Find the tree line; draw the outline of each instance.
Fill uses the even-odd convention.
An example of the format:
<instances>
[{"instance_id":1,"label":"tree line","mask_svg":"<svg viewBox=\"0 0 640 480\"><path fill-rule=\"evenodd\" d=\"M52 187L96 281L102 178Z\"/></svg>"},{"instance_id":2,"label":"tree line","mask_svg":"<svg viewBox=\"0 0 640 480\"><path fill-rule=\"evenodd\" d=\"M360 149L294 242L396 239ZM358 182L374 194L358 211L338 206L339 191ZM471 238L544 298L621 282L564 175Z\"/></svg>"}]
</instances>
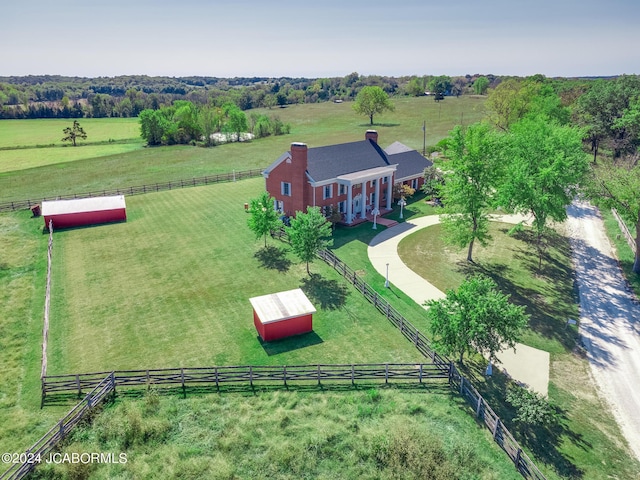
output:
<instances>
[{"instance_id":1,"label":"tree line","mask_svg":"<svg viewBox=\"0 0 640 480\"><path fill-rule=\"evenodd\" d=\"M136 117L144 109L157 109L163 106L170 106L175 100L186 100L198 105L213 105L219 107L229 102L235 103L240 109L267 108L292 104L343 100L352 101L364 86L378 86L390 95L421 96L428 91L444 95L485 94L488 88L495 87L504 77L477 74L456 77L423 75L419 76L390 77L373 75L363 76L355 72L343 77L319 78L278 78L256 77L246 78L188 77L151 77L142 75L92 78L53 76L0 77L0 118L79 118Z\"/></svg>"}]
</instances>

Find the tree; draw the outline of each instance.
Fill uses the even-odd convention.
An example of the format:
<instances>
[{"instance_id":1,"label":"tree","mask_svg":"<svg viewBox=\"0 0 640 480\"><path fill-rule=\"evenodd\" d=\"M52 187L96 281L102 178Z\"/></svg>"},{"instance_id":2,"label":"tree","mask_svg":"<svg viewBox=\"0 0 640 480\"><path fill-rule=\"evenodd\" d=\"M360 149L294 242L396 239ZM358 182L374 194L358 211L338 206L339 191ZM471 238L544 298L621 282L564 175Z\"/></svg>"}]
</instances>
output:
<instances>
[{"instance_id":1,"label":"tree","mask_svg":"<svg viewBox=\"0 0 640 480\"><path fill-rule=\"evenodd\" d=\"M267 245L267 235L281 225L279 218L279 214L274 208L274 199L265 191L258 197L250 200L248 226L255 234L257 238L264 237L265 249Z\"/></svg>"},{"instance_id":2,"label":"tree","mask_svg":"<svg viewBox=\"0 0 640 480\"><path fill-rule=\"evenodd\" d=\"M467 261L473 262L473 247L476 240L485 246L490 237L488 231L488 212L498 175L498 135L485 124L475 123L464 129L458 125L451 131L445 147L445 155L449 160L441 166L445 171L445 183L439 190L447 212L441 218L446 242L461 247L468 246Z\"/></svg>"},{"instance_id":3,"label":"tree","mask_svg":"<svg viewBox=\"0 0 640 480\"><path fill-rule=\"evenodd\" d=\"M368 116L370 120L370 124L373 125L373 119L374 115L386 111L384 110L394 111L395 107L391 102L388 96L380 86L366 86L361 89L356 98L353 108L358 114L363 114Z\"/></svg>"},{"instance_id":4,"label":"tree","mask_svg":"<svg viewBox=\"0 0 640 480\"><path fill-rule=\"evenodd\" d=\"M499 292L494 281L483 276L475 276L462 282L458 290L447 290L445 299L431 300L424 304L429 307L427 317L431 323L430 327L434 340L434 346L446 355L457 354L462 364L464 354L477 352L488 356L490 361L495 360L496 353L508 348L514 348L522 331L527 324L529 316L525 312L524 307L511 304L508 296Z\"/></svg>"},{"instance_id":5,"label":"tree","mask_svg":"<svg viewBox=\"0 0 640 480\"><path fill-rule=\"evenodd\" d=\"M441 75L433 78L428 82L428 88L436 97L436 99L441 99L451 90L452 84L451 77L445 75Z\"/></svg>"},{"instance_id":6,"label":"tree","mask_svg":"<svg viewBox=\"0 0 640 480\"><path fill-rule=\"evenodd\" d=\"M616 208L618 212L625 221L635 225L636 235L635 241L636 247L635 259L633 267L633 272L640 276L640 166L631 159L624 161L620 160L616 161L600 159L597 163L592 165L587 188L589 195L599 206L609 208Z\"/></svg>"},{"instance_id":7,"label":"tree","mask_svg":"<svg viewBox=\"0 0 640 480\"><path fill-rule=\"evenodd\" d=\"M588 168L588 160L582 148L582 132L577 128L559 125L544 116L530 118L526 118L513 125L505 140L504 157L505 161L503 181L499 184L497 196L500 204L511 210L533 216L533 226L537 235L537 247L539 255L539 269L541 265L544 246L542 240L549 220L561 222L567 218L566 207L571 203Z\"/></svg>"},{"instance_id":8,"label":"tree","mask_svg":"<svg viewBox=\"0 0 640 480\"><path fill-rule=\"evenodd\" d=\"M499 84L496 88L490 90L485 105L488 110L488 117L492 123L502 130L507 131L513 123L515 123L524 117L530 110L531 103L536 94L537 88L537 84L530 81L522 81L514 79L508 79Z\"/></svg>"},{"instance_id":9,"label":"tree","mask_svg":"<svg viewBox=\"0 0 640 480\"><path fill-rule=\"evenodd\" d=\"M482 76L476 79L473 85L474 93L478 95L485 95L487 91L489 85L489 81L486 77Z\"/></svg>"},{"instance_id":10,"label":"tree","mask_svg":"<svg viewBox=\"0 0 640 480\"><path fill-rule=\"evenodd\" d=\"M141 128L141 137L146 140L148 145L153 146L161 145L165 136L165 131L169 128L169 123L160 110L146 109L140 112L139 117Z\"/></svg>"},{"instance_id":11,"label":"tree","mask_svg":"<svg viewBox=\"0 0 640 480\"><path fill-rule=\"evenodd\" d=\"M77 138L86 139L87 135L83 129L80 125L78 121L74 120L72 127L67 127L63 129L64 136L61 141L70 141L75 148L76 145Z\"/></svg>"},{"instance_id":12,"label":"tree","mask_svg":"<svg viewBox=\"0 0 640 480\"><path fill-rule=\"evenodd\" d=\"M309 263L313 261L318 251L332 244L331 236L331 225L322 214L319 207L308 207L306 214L297 210L295 218L291 219L290 226L285 228L289 238L293 252L299 257L301 261L306 262L307 273L311 275L309 269Z\"/></svg>"},{"instance_id":13,"label":"tree","mask_svg":"<svg viewBox=\"0 0 640 480\"><path fill-rule=\"evenodd\" d=\"M440 196L440 190L444 184L444 174L439 168L434 165L426 167L423 174L424 182L421 188L423 192L427 196L433 199Z\"/></svg>"},{"instance_id":14,"label":"tree","mask_svg":"<svg viewBox=\"0 0 640 480\"><path fill-rule=\"evenodd\" d=\"M595 163L602 140L608 142L613 150L613 158L618 158L625 154L635 154L640 138L640 76L624 75L614 80L600 80L593 83L590 89L577 99L577 120L579 124L586 127L586 138L590 141Z\"/></svg>"},{"instance_id":15,"label":"tree","mask_svg":"<svg viewBox=\"0 0 640 480\"><path fill-rule=\"evenodd\" d=\"M415 189L409 185L402 183L396 183L393 187L393 192L392 192L394 200L404 199L412 197L415 193Z\"/></svg>"},{"instance_id":16,"label":"tree","mask_svg":"<svg viewBox=\"0 0 640 480\"><path fill-rule=\"evenodd\" d=\"M238 141L241 141L241 134L248 131L248 122L245 113L236 105L232 103L227 103L221 107L227 120L222 128L225 133L235 133Z\"/></svg>"}]
</instances>

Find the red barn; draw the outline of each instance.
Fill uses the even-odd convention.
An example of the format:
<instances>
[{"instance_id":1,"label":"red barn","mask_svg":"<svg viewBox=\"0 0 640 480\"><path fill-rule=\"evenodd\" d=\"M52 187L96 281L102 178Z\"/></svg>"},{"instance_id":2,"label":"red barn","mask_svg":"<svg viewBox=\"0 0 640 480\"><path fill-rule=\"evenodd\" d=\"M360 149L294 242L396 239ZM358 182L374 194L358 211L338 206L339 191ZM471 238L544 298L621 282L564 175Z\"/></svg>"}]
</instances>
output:
<instances>
[{"instance_id":1,"label":"red barn","mask_svg":"<svg viewBox=\"0 0 640 480\"><path fill-rule=\"evenodd\" d=\"M126 207L124 195L100 197L67 200L47 201L42 201L42 216L44 217L45 227L49 228L49 222L52 221L54 229L57 229L114 222L126 221Z\"/></svg>"},{"instance_id":2,"label":"red barn","mask_svg":"<svg viewBox=\"0 0 640 480\"><path fill-rule=\"evenodd\" d=\"M312 331L312 315L317 311L301 289L287 291L251 298L250 301L253 307L254 324L261 338L267 342Z\"/></svg>"}]
</instances>

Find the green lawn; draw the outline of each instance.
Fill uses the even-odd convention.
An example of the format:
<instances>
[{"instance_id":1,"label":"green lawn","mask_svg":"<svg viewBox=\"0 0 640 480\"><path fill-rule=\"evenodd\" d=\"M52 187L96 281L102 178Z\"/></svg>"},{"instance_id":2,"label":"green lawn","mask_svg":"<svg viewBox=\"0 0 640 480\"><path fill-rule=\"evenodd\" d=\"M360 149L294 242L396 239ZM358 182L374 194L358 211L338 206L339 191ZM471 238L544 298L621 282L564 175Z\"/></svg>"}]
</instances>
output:
<instances>
[{"instance_id":1,"label":"green lawn","mask_svg":"<svg viewBox=\"0 0 640 480\"><path fill-rule=\"evenodd\" d=\"M247 225L243 204L263 189L263 178L239 182L127 198L127 223L55 232L55 245L51 339L49 373L55 373L209 365L392 362L420 361L420 354L360 295L342 285L338 274L318 261L311 269L322 277L307 278L305 267L288 254L279 259L287 269L283 271L265 267L254 255L262 247L262 240L255 240ZM317 292L315 303L319 311L314 317L314 333L298 339L263 346L257 339L249 297L301 287ZM284 244L271 241L278 249Z\"/></svg>"},{"instance_id":2,"label":"green lawn","mask_svg":"<svg viewBox=\"0 0 640 480\"><path fill-rule=\"evenodd\" d=\"M62 142L64 128L71 127L75 119L32 119L28 120L0 120L0 149L49 146L62 146L70 142ZM87 135L87 140L78 139L78 145L114 141L131 141L140 139L139 119L135 118L82 118L77 120Z\"/></svg>"},{"instance_id":3,"label":"green lawn","mask_svg":"<svg viewBox=\"0 0 640 480\"><path fill-rule=\"evenodd\" d=\"M483 395L521 443L534 454L540 466L547 464L546 473L564 478L639 478L640 465L629 457L623 438L613 417L599 397L591 380L588 362L579 344L576 329L565 325L568 318L578 318L568 239L564 237L562 227L548 237L549 246L543 258L542 268L538 270L533 236L526 230L512 237L506 234L511 225L496 223L491 225L493 240L486 248L478 246L474 249L475 265L469 265L465 260L467 252L444 245L440 225L428 227L407 237L400 243L399 252L404 261L423 277L442 290L457 287L467 274L482 273L494 279L503 293L509 294L514 302L525 306L531 317L529 330L523 335L522 342L551 353L549 399L560 408L560 423L554 428L535 430L522 430L510 420L515 416L505 399L507 379L498 373L488 382L482 373L484 362L469 362L466 371Z\"/></svg>"},{"instance_id":4,"label":"green lawn","mask_svg":"<svg viewBox=\"0 0 640 480\"><path fill-rule=\"evenodd\" d=\"M288 149L293 141L305 142L311 147L361 140L368 128L378 129L380 145L386 146L397 140L421 151L423 143L422 121L427 120L427 145L434 144L446 135L451 128L462 121L466 124L480 119L484 116L483 99L472 97L448 98L439 104L426 97L401 97L394 100L396 111L375 118L376 125L368 125L367 119L356 114L348 102L337 104L326 102L255 111L278 117L284 122L292 125L291 134L239 144L228 144L208 149L183 146L143 148L137 133L124 142L77 147L33 148L25 150L0 150L0 203L13 200L36 199L48 196L164 182L238 170L266 167ZM106 141L110 138L122 140L132 133L118 134L125 126L136 129L137 119L94 119L113 123L114 133L110 134L107 126L101 135L86 139ZM54 133L63 128L58 122L49 127L45 119L35 127L42 126ZM10 136L6 134L0 144L16 147L28 140L17 140L11 144ZM27 132L32 131L29 121L16 121ZM91 135L91 125L83 120L82 125ZM18 138L29 137L18 130Z\"/></svg>"},{"instance_id":5,"label":"green lawn","mask_svg":"<svg viewBox=\"0 0 640 480\"><path fill-rule=\"evenodd\" d=\"M40 383L42 324L46 263L46 244L48 236L42 234L42 219L30 219L30 212L24 211L18 213L0 214L0 366L0 452L20 452L47 431L69 407L54 407L40 411ZM4 465L0 465L0 471L4 471Z\"/></svg>"}]
</instances>

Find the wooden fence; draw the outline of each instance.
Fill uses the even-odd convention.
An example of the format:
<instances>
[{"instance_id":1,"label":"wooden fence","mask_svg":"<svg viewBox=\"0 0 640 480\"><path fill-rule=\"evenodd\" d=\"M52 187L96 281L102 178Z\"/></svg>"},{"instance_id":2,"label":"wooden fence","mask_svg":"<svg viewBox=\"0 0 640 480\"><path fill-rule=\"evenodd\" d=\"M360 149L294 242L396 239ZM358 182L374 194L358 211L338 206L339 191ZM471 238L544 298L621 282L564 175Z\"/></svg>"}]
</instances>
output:
<instances>
[{"instance_id":1,"label":"wooden fence","mask_svg":"<svg viewBox=\"0 0 640 480\"><path fill-rule=\"evenodd\" d=\"M89 389L93 389L108 377L112 378L114 388L121 388L147 386L164 386L181 388L186 394L186 387L209 387L218 390L224 386L245 386L251 388L261 385L280 385L285 387L293 383L305 383L311 385L321 385L325 383L347 382L354 385L358 382L369 381L384 383L401 380L420 384L434 380L450 379L449 365L444 366L432 363L420 364L329 364L272 366L256 365L136 370L48 376L42 379L42 388L43 402L47 400L45 396L63 393L74 393L80 396Z\"/></svg>"},{"instance_id":2,"label":"wooden fence","mask_svg":"<svg viewBox=\"0 0 640 480\"><path fill-rule=\"evenodd\" d=\"M42 397L44 402L47 394L76 394L80 397L89 389L88 393L52 428L21 456L25 460L18 462L0 476L1 480L14 480L23 478L84 418L110 394L115 394L116 389L156 386L161 386L181 388L185 396L187 387L206 387L219 389L225 386L238 386L249 387L279 385L286 387L292 384L320 385L343 383L351 385L362 384L413 384L418 385L426 383L446 384L450 376L449 369L432 363L418 364L328 364L281 366L233 366L120 371L48 376L42 378Z\"/></svg>"},{"instance_id":3,"label":"wooden fence","mask_svg":"<svg viewBox=\"0 0 640 480\"><path fill-rule=\"evenodd\" d=\"M49 225L49 234L47 254L47 269L45 293L45 299L43 319L43 334L42 353L41 374L41 378L46 377L47 365L47 352L48 338L50 311L51 289L52 260L53 238L53 227L51 219Z\"/></svg>"},{"instance_id":4,"label":"wooden fence","mask_svg":"<svg viewBox=\"0 0 640 480\"><path fill-rule=\"evenodd\" d=\"M29 449L18 457L18 462L12 463L11 467L0 476L1 480L13 480L22 479L40 463L45 461L47 455L68 435L70 431L96 407L115 391L114 374L108 374L95 384L92 390Z\"/></svg>"},{"instance_id":5,"label":"wooden fence","mask_svg":"<svg viewBox=\"0 0 640 480\"><path fill-rule=\"evenodd\" d=\"M633 253L636 254L636 250L637 248L635 240L626 224L620 216L615 208L611 210L618 223L620 229L625 238Z\"/></svg>"},{"instance_id":6,"label":"wooden fence","mask_svg":"<svg viewBox=\"0 0 640 480\"><path fill-rule=\"evenodd\" d=\"M136 195L162 191L234 181L261 176L263 169L252 169L249 170L219 174L196 178L179 180L170 182L150 184L139 186L134 186L105 190L89 192L69 194L52 197L45 197L41 199L32 199L13 201L0 203L0 212L27 209L39 204L45 200L59 200L85 198L118 195Z\"/></svg>"}]
</instances>

